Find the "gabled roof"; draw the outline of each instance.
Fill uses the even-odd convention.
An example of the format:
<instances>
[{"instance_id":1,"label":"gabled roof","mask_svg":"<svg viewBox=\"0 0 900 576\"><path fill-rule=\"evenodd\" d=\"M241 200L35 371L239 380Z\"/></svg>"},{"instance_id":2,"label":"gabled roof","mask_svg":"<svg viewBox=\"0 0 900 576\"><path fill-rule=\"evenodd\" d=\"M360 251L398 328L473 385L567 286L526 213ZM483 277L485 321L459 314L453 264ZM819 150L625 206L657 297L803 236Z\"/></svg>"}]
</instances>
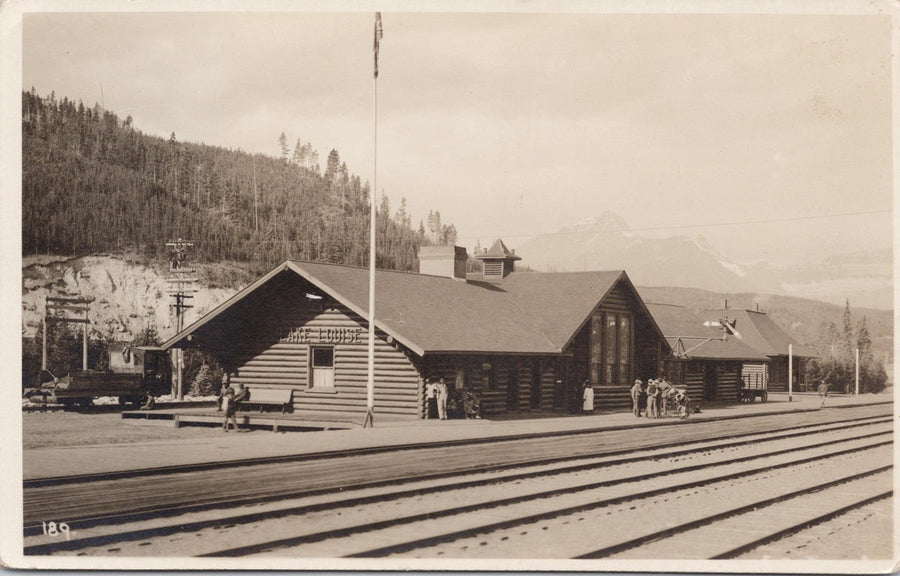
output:
<instances>
[{"instance_id":1,"label":"gabled roof","mask_svg":"<svg viewBox=\"0 0 900 576\"><path fill-rule=\"evenodd\" d=\"M815 357L816 354L792 338L786 333L765 313L751 310L729 309L725 310L713 310L701 312L701 316L704 320L715 321L726 317L730 320L736 320L735 330L743 342L755 350L767 356L787 356L789 345L792 345L792 355L800 357Z\"/></svg>"},{"instance_id":2,"label":"gabled roof","mask_svg":"<svg viewBox=\"0 0 900 576\"><path fill-rule=\"evenodd\" d=\"M704 325L704 320L686 308L675 305L647 303L647 307L662 331L674 353L681 355L688 359L725 360L746 360L758 362L767 360L766 356L756 351L735 337L730 335L724 340L721 328Z\"/></svg>"},{"instance_id":3,"label":"gabled roof","mask_svg":"<svg viewBox=\"0 0 900 576\"><path fill-rule=\"evenodd\" d=\"M376 327L419 355L430 353L487 353L556 354L561 352L578 331L596 307L617 283L622 282L633 291L637 302L642 302L623 271L546 274L528 273L512 273L500 284L463 280L446 277L383 270L376 272ZM368 318L368 268L295 261L287 261L249 286L165 343L166 348L174 346L193 332L224 314L231 307L250 296L277 275L294 273L297 278L314 286L364 319Z\"/></svg>"},{"instance_id":4,"label":"gabled roof","mask_svg":"<svg viewBox=\"0 0 900 576\"><path fill-rule=\"evenodd\" d=\"M614 287L620 283L633 293L636 301L661 338L662 334L623 270L611 271L556 273L536 273L520 272L509 274L500 286L514 294L519 307L533 318L538 326L551 340L562 348L566 346L597 306Z\"/></svg>"},{"instance_id":5,"label":"gabled roof","mask_svg":"<svg viewBox=\"0 0 900 576\"><path fill-rule=\"evenodd\" d=\"M498 350L513 353L555 353L560 351L526 316L521 314L506 291L494 285L486 286L447 277L382 270L376 272L375 304L376 326L419 354L443 352L488 351ZM290 261L291 268L363 318L368 318L368 269L338 265Z\"/></svg>"}]
</instances>

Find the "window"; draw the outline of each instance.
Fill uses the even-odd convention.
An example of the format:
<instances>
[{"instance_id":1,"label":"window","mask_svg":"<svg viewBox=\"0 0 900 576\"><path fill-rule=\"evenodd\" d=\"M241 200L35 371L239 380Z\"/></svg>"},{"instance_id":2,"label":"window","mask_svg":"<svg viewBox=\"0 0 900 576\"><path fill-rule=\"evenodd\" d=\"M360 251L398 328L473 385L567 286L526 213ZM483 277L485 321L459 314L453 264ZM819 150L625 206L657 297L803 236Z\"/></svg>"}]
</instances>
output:
<instances>
[{"instance_id":1,"label":"window","mask_svg":"<svg viewBox=\"0 0 900 576\"><path fill-rule=\"evenodd\" d=\"M311 388L318 390L334 390L334 351L333 347L311 347Z\"/></svg>"},{"instance_id":2,"label":"window","mask_svg":"<svg viewBox=\"0 0 900 576\"><path fill-rule=\"evenodd\" d=\"M605 351L604 355L605 363L604 384L615 384L618 378L616 348L618 339L617 336L617 318L615 314L606 314L606 330L604 335L605 347Z\"/></svg>"},{"instance_id":3,"label":"window","mask_svg":"<svg viewBox=\"0 0 900 576\"><path fill-rule=\"evenodd\" d=\"M460 390L465 389L465 373L466 371L464 367L457 367L455 373L455 389Z\"/></svg>"},{"instance_id":4,"label":"window","mask_svg":"<svg viewBox=\"0 0 900 576\"><path fill-rule=\"evenodd\" d=\"M603 352L603 337L603 320L600 314L595 314L591 319L590 348L590 381L592 385L599 385L602 381L601 371L604 369L602 364Z\"/></svg>"},{"instance_id":5,"label":"window","mask_svg":"<svg viewBox=\"0 0 900 576\"><path fill-rule=\"evenodd\" d=\"M592 385L626 385L630 382L632 369L631 363L632 351L632 328L631 317L623 314L607 313L596 313L591 320L590 366L591 370L590 377Z\"/></svg>"},{"instance_id":6,"label":"window","mask_svg":"<svg viewBox=\"0 0 900 576\"><path fill-rule=\"evenodd\" d=\"M496 389L496 376L493 364L489 359L483 362L482 367L482 390L492 390Z\"/></svg>"},{"instance_id":7,"label":"window","mask_svg":"<svg viewBox=\"0 0 900 576\"><path fill-rule=\"evenodd\" d=\"M628 384L630 377L631 339L631 325L629 316L618 316L618 347L619 351L618 358L618 384Z\"/></svg>"}]
</instances>

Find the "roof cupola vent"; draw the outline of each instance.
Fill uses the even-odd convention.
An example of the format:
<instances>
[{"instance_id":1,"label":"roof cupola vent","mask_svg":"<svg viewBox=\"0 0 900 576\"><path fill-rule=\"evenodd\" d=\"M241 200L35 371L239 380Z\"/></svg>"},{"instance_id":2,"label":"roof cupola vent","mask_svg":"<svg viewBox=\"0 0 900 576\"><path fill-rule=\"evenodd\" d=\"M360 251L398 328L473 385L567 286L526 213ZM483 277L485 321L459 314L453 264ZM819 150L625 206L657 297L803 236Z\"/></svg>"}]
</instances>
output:
<instances>
[{"instance_id":1,"label":"roof cupola vent","mask_svg":"<svg viewBox=\"0 0 900 576\"><path fill-rule=\"evenodd\" d=\"M482 261L483 273L484 280L500 280L515 270L515 261L522 259L516 256L514 250L508 249L501 239L497 239L488 251L482 254L477 255L476 258Z\"/></svg>"}]
</instances>

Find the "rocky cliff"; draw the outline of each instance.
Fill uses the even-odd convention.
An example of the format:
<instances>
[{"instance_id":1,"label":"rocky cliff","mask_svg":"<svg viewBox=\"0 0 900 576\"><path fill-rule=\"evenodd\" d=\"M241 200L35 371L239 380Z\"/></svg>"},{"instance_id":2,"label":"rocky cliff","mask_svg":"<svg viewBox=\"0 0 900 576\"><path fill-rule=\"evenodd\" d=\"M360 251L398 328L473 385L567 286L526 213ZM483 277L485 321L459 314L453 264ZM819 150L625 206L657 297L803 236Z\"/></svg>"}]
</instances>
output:
<instances>
[{"instance_id":1,"label":"rocky cliff","mask_svg":"<svg viewBox=\"0 0 900 576\"><path fill-rule=\"evenodd\" d=\"M22 260L22 327L24 336L33 336L40 327L46 296L92 298L89 315L93 331L116 340L127 341L144 328L154 326L163 338L173 336L176 330L175 315L171 306L174 300L168 292L171 286L167 279L172 276L167 262L147 263L120 256L89 256L70 258L46 256L30 256ZM234 265L216 264L196 267L201 279L190 303L193 307L185 312L185 327L235 293L242 286L211 286L208 282L212 266L220 277L224 267L229 277L243 279L248 275Z\"/></svg>"}]
</instances>

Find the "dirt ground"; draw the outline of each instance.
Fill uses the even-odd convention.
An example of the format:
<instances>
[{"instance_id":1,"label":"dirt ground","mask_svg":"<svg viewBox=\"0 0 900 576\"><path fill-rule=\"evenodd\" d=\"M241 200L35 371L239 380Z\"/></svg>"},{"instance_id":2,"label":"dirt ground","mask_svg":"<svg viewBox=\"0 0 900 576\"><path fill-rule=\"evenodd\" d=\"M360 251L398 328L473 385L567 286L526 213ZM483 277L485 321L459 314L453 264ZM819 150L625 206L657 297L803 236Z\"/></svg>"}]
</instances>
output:
<instances>
[{"instance_id":1,"label":"dirt ground","mask_svg":"<svg viewBox=\"0 0 900 576\"><path fill-rule=\"evenodd\" d=\"M199 438L223 434L219 427L201 427L193 426L176 428L172 425L168 426L150 426L137 424L133 421L123 420L120 413L84 413L61 411L38 412L23 412L23 449L118 443L133 443L158 440Z\"/></svg>"}]
</instances>

